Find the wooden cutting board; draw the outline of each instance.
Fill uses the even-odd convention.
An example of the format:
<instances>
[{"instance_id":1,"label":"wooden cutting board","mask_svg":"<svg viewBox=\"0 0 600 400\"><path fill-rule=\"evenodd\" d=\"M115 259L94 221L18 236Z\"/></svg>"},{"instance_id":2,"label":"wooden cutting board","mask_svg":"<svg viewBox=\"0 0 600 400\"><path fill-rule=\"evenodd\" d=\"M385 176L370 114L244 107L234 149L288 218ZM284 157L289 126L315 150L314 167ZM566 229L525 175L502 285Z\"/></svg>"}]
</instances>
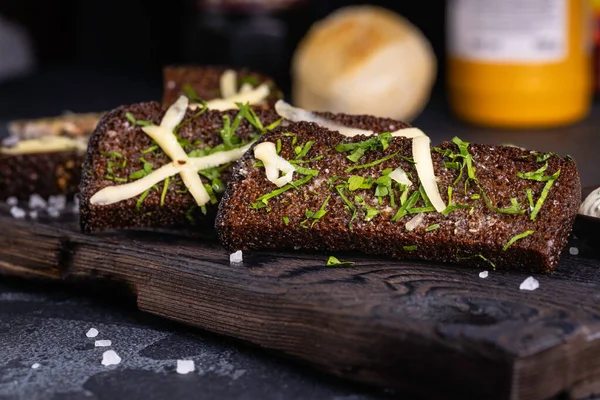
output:
<instances>
[{"instance_id":1,"label":"wooden cutting board","mask_svg":"<svg viewBox=\"0 0 600 400\"><path fill-rule=\"evenodd\" d=\"M330 373L355 380L417 393L428 398L545 399L566 391L571 398L581 398L592 393L600 393L600 260L588 256L582 247L580 256L563 255L559 270L551 276L536 276L541 286L536 291L520 291L519 286L528 274L490 271L488 279L480 278L478 269L409 261L397 261L346 254L334 254L344 261L354 261L355 265L343 267L324 267L328 254L245 252L243 264L229 264L229 253L213 240L191 240L164 233L132 232L91 236L79 233L77 219L73 214L58 218L14 219L9 215L7 205L0 207L0 274L76 282L109 280L123 283L123 290L133 291L141 310L210 331L238 338L266 348L277 350Z\"/></svg>"}]
</instances>

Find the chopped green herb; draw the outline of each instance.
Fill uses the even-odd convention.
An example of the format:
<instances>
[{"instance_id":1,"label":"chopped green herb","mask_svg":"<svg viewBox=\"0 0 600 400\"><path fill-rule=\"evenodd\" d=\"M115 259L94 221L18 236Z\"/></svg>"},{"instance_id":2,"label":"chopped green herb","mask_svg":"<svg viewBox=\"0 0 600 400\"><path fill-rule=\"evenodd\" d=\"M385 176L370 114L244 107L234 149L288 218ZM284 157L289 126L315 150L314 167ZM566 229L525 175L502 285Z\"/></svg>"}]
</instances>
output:
<instances>
[{"instance_id":1,"label":"chopped green herb","mask_svg":"<svg viewBox=\"0 0 600 400\"><path fill-rule=\"evenodd\" d=\"M401 205L397 212L392 219L392 223L393 222L397 221L402 218L407 214L407 210L411 208L417 203L420 196L420 192L416 191L408 198L408 200Z\"/></svg>"},{"instance_id":2,"label":"chopped green herb","mask_svg":"<svg viewBox=\"0 0 600 400\"><path fill-rule=\"evenodd\" d=\"M164 204L166 196L168 190L169 182L170 177L166 177L164 181L163 188L160 200L160 206L162 207Z\"/></svg>"},{"instance_id":3,"label":"chopped green herb","mask_svg":"<svg viewBox=\"0 0 600 400\"><path fill-rule=\"evenodd\" d=\"M141 178L147 175L147 174L143 169L139 169L141 170L138 170L129 175L129 179L134 180L140 179Z\"/></svg>"},{"instance_id":4,"label":"chopped green herb","mask_svg":"<svg viewBox=\"0 0 600 400\"><path fill-rule=\"evenodd\" d=\"M185 84L183 88L184 91L189 100L193 102L202 104L204 108L206 108L205 106L206 102L202 99L198 97L195 91L191 86L190 84Z\"/></svg>"},{"instance_id":5,"label":"chopped green herb","mask_svg":"<svg viewBox=\"0 0 600 400\"><path fill-rule=\"evenodd\" d=\"M144 154L152 152L158 149L159 147L158 145L154 145L150 147L141 151L142 154Z\"/></svg>"},{"instance_id":6,"label":"chopped green herb","mask_svg":"<svg viewBox=\"0 0 600 400\"><path fill-rule=\"evenodd\" d=\"M326 264L326 266L341 266L352 265L355 263L353 262L343 262L333 256L330 256L327 261Z\"/></svg>"},{"instance_id":7,"label":"chopped green herb","mask_svg":"<svg viewBox=\"0 0 600 400\"><path fill-rule=\"evenodd\" d=\"M528 211L524 209L520 209L520 205L517 198L511 198L511 206L506 208L500 208L496 207L492 204L490 200L481 187L478 185L482 196L487 207L491 210L499 213L510 214L522 214Z\"/></svg>"},{"instance_id":8,"label":"chopped green herb","mask_svg":"<svg viewBox=\"0 0 600 400\"><path fill-rule=\"evenodd\" d=\"M104 178L108 180L110 180L118 182L127 182L128 180L124 178L120 178L115 176L110 175L106 175Z\"/></svg>"},{"instance_id":9,"label":"chopped green herb","mask_svg":"<svg viewBox=\"0 0 600 400\"><path fill-rule=\"evenodd\" d=\"M461 164L457 162L444 162L444 166L449 169L453 169L457 170L460 169Z\"/></svg>"},{"instance_id":10,"label":"chopped green herb","mask_svg":"<svg viewBox=\"0 0 600 400\"><path fill-rule=\"evenodd\" d=\"M467 204L450 204L440 213L444 216L446 216L452 212L458 209L462 209L471 207L471 205Z\"/></svg>"},{"instance_id":11,"label":"chopped green herb","mask_svg":"<svg viewBox=\"0 0 600 400\"><path fill-rule=\"evenodd\" d=\"M403 246L403 249L406 251L413 251L417 249L417 246L415 245L406 245L408 246Z\"/></svg>"},{"instance_id":12,"label":"chopped green herb","mask_svg":"<svg viewBox=\"0 0 600 400\"><path fill-rule=\"evenodd\" d=\"M240 86L244 84L245 83L247 83L253 86L257 86L259 84L259 80L257 77L253 76L243 76L245 77L240 77L238 80L238 86Z\"/></svg>"},{"instance_id":13,"label":"chopped green herb","mask_svg":"<svg viewBox=\"0 0 600 400\"><path fill-rule=\"evenodd\" d=\"M148 195L152 188L149 188L143 192L138 199L137 203L136 204L136 211L139 213L143 202Z\"/></svg>"},{"instance_id":14,"label":"chopped green herb","mask_svg":"<svg viewBox=\"0 0 600 400\"><path fill-rule=\"evenodd\" d=\"M134 125L142 126L146 126L153 125L153 123L149 121L145 120L138 120L129 112L128 111L125 115L128 120Z\"/></svg>"},{"instance_id":15,"label":"chopped green herb","mask_svg":"<svg viewBox=\"0 0 600 400\"><path fill-rule=\"evenodd\" d=\"M313 220L310 226L311 229L328 211L326 209L327 204L330 199L331 196L328 196L321 206L317 211L313 212L309 210L306 210L305 214L306 218L306 220L302 222L301 221L301 226L308 228L306 224L310 218L311 219Z\"/></svg>"},{"instance_id":16,"label":"chopped green herb","mask_svg":"<svg viewBox=\"0 0 600 400\"><path fill-rule=\"evenodd\" d=\"M529 203L530 211L533 211L534 207L533 194L531 189L527 187L526 191L526 195Z\"/></svg>"},{"instance_id":17,"label":"chopped green herb","mask_svg":"<svg viewBox=\"0 0 600 400\"><path fill-rule=\"evenodd\" d=\"M281 118L268 125L265 129L266 131L270 131L276 128L283 120L283 118Z\"/></svg>"},{"instance_id":18,"label":"chopped green herb","mask_svg":"<svg viewBox=\"0 0 600 400\"><path fill-rule=\"evenodd\" d=\"M286 226L287 225L288 225L290 221L289 217L287 216L283 216L283 220Z\"/></svg>"},{"instance_id":19,"label":"chopped green herb","mask_svg":"<svg viewBox=\"0 0 600 400\"><path fill-rule=\"evenodd\" d=\"M344 143L338 144L335 148L337 151L342 153L351 151L351 154L347 158L353 162L357 162L367 151L372 150L374 151L387 149L389 140L393 138L390 133L383 133L383 134L375 136L371 138L360 142Z\"/></svg>"},{"instance_id":20,"label":"chopped green herb","mask_svg":"<svg viewBox=\"0 0 600 400\"><path fill-rule=\"evenodd\" d=\"M469 197L473 200L477 200L480 199L481 196L479 194L475 193L476 194L471 195L471 197Z\"/></svg>"},{"instance_id":21,"label":"chopped green herb","mask_svg":"<svg viewBox=\"0 0 600 400\"><path fill-rule=\"evenodd\" d=\"M493 270L496 270L496 265L490 260L484 256L480 253L475 255L462 257L459 255L459 251L458 250L456 255L457 261L470 259L475 258L479 258L486 262L492 266Z\"/></svg>"},{"instance_id":22,"label":"chopped green herb","mask_svg":"<svg viewBox=\"0 0 600 400\"><path fill-rule=\"evenodd\" d=\"M364 207L366 211L366 215L365 216L364 221L370 221L381 212L375 208L371 206L365 201L363 197L359 196L355 196L354 201L355 202Z\"/></svg>"},{"instance_id":23,"label":"chopped green herb","mask_svg":"<svg viewBox=\"0 0 600 400\"><path fill-rule=\"evenodd\" d=\"M296 159L300 159L305 156L310 150L312 146L315 142L316 141L312 140L304 144L305 145L301 147L297 146L294 150L296 154ZM297 151L295 150L300 149Z\"/></svg>"},{"instance_id":24,"label":"chopped green herb","mask_svg":"<svg viewBox=\"0 0 600 400\"><path fill-rule=\"evenodd\" d=\"M532 220L534 220L539 212L548 194L550 189L554 183L558 179L561 170L559 168L551 177L546 183L539 198L536 203L531 213L530 218Z\"/></svg>"},{"instance_id":25,"label":"chopped green herb","mask_svg":"<svg viewBox=\"0 0 600 400\"><path fill-rule=\"evenodd\" d=\"M293 188L298 188L298 186L305 184L318 174L318 171L314 170L314 173L313 173L293 182L291 182L280 188L276 189L273 191L258 197L256 202L252 204L252 208L257 209L264 208L268 208L268 200L277 196Z\"/></svg>"},{"instance_id":26,"label":"chopped green herb","mask_svg":"<svg viewBox=\"0 0 600 400\"><path fill-rule=\"evenodd\" d=\"M440 224L433 224L429 226L424 230L427 232L428 232L438 229L440 226Z\"/></svg>"},{"instance_id":27,"label":"chopped green herb","mask_svg":"<svg viewBox=\"0 0 600 400\"><path fill-rule=\"evenodd\" d=\"M187 210L185 215L187 220L193 225L197 224L196 223L196 220L194 215L194 211L199 207L195 204L194 204Z\"/></svg>"},{"instance_id":28,"label":"chopped green herb","mask_svg":"<svg viewBox=\"0 0 600 400\"><path fill-rule=\"evenodd\" d=\"M369 163L350 167L345 170L346 173L350 172L356 169L360 169L367 168L380 164L398 155L397 151L396 153L392 154L389 155Z\"/></svg>"},{"instance_id":29,"label":"chopped green herb","mask_svg":"<svg viewBox=\"0 0 600 400\"><path fill-rule=\"evenodd\" d=\"M534 153L537 162L544 162L548 160L551 157L557 154L553 153L543 153L545 154L538 153Z\"/></svg>"},{"instance_id":30,"label":"chopped green herb","mask_svg":"<svg viewBox=\"0 0 600 400\"><path fill-rule=\"evenodd\" d=\"M364 181L364 177L355 175L353 175L349 177L348 182L348 187L350 191L355 191L359 189L363 183Z\"/></svg>"},{"instance_id":31,"label":"chopped green herb","mask_svg":"<svg viewBox=\"0 0 600 400\"><path fill-rule=\"evenodd\" d=\"M282 145L281 139L277 139L276 146L276 154L280 154Z\"/></svg>"},{"instance_id":32,"label":"chopped green herb","mask_svg":"<svg viewBox=\"0 0 600 400\"><path fill-rule=\"evenodd\" d=\"M294 165L307 163L311 163L319 160L323 158L324 158L323 154L308 160L289 160L290 163Z\"/></svg>"},{"instance_id":33,"label":"chopped green herb","mask_svg":"<svg viewBox=\"0 0 600 400\"><path fill-rule=\"evenodd\" d=\"M503 247L503 251L505 251L513 244L517 241L526 237L534 233L534 230L528 230L520 234L513 236Z\"/></svg>"},{"instance_id":34,"label":"chopped green herb","mask_svg":"<svg viewBox=\"0 0 600 400\"><path fill-rule=\"evenodd\" d=\"M348 225L350 230L352 231L353 230L352 225L352 223L357 216L357 209L355 205L344 195L343 191L346 187L343 185L337 185L335 188L338 193L347 206L345 207L351 211L352 211L351 219L350 220Z\"/></svg>"},{"instance_id":35,"label":"chopped green herb","mask_svg":"<svg viewBox=\"0 0 600 400\"><path fill-rule=\"evenodd\" d=\"M549 180L552 176L545 176L544 173L547 169L549 165L548 165L547 161L544 165L535 171L527 172L523 173L518 171L517 175L519 178L538 181L545 181Z\"/></svg>"}]
</instances>

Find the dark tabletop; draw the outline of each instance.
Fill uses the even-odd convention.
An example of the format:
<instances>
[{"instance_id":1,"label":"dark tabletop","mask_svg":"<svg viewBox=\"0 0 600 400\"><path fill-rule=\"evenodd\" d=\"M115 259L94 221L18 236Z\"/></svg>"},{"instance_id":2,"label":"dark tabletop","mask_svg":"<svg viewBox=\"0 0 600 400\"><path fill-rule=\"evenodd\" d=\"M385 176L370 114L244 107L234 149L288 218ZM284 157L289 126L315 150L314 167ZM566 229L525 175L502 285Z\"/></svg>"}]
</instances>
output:
<instances>
[{"instance_id":1,"label":"dark tabletop","mask_svg":"<svg viewBox=\"0 0 600 400\"><path fill-rule=\"evenodd\" d=\"M182 326L136 311L135 299L120 296L114 288L86 288L2 278L0 282L0 399L174 399L321 399L354 400L389 398L398 394L360 386L313 371L295 362L239 342ZM78 112L107 110L122 104L161 98L160 81L105 71L58 69L40 72L32 77L0 85L0 136L6 134L5 122L11 119L57 115L66 110ZM596 104L590 116L579 124L562 128L516 131L476 128L458 122L448 113L443 94L436 93L428 108L414 123L428 134L434 143L457 136L464 140L482 143L514 145L571 155L578 162L583 186L599 186L600 180L596 159L600 146L600 105ZM113 348L123 358L119 366L101 366L102 352ZM193 359L197 368L192 374L180 375L175 370L177 359ZM110 348L93 347L96 339L107 339L113 341ZM101 332L94 340L85 336L91 327ZM40 368L31 368L37 362Z\"/></svg>"}]
</instances>

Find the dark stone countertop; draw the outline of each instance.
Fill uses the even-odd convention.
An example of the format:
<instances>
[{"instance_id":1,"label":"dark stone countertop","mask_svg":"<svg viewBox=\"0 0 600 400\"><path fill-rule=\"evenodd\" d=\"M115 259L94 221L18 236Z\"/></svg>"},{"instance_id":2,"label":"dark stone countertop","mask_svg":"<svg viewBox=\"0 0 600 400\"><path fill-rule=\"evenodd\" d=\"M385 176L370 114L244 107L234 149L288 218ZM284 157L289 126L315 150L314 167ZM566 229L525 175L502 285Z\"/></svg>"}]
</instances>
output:
<instances>
[{"instance_id":1,"label":"dark stone countertop","mask_svg":"<svg viewBox=\"0 0 600 400\"><path fill-rule=\"evenodd\" d=\"M359 400L386 398L395 394L353 384L316 372L263 350L147 315L136 310L134 299L118 296L114 290L97 291L92 289L3 278L0 284L0 399L164 399L314 399ZM12 118L37 117L56 115L67 109L78 112L105 110L124 103L160 98L160 82L148 82L114 73L58 69L40 73L31 78L0 85L0 137L5 133L5 122ZM581 123L564 128L513 131L471 127L458 122L450 116L441 95L436 95L425 112L414 123L430 135L434 143L457 136L468 141L495 144L509 143L538 150L569 154L578 162L583 186L597 186L600 182L596 159L600 144L600 105L596 104L591 115ZM120 365L107 367L101 365L102 353L109 348L93 347L96 339L108 339L122 359ZM176 374L175 368L177 359L194 359L197 370L187 375ZM98 338L88 339L85 334L92 326L100 331ZM39 369L30 367L39 362Z\"/></svg>"}]
</instances>

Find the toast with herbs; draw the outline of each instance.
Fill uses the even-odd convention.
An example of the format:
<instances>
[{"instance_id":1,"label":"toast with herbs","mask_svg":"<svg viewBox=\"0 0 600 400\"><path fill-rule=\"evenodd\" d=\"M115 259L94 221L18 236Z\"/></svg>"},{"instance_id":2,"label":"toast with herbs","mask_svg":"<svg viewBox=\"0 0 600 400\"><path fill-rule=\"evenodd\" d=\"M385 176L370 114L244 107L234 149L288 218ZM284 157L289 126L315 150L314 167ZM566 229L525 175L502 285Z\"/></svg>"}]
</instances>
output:
<instances>
[{"instance_id":1,"label":"toast with herbs","mask_svg":"<svg viewBox=\"0 0 600 400\"><path fill-rule=\"evenodd\" d=\"M251 71L245 68L237 69L232 69L221 66L168 66L163 69L163 105L170 106L182 95L186 95L193 101L207 101L229 97L232 93L223 93L228 91L236 94L241 91L253 90L264 84L268 89L265 99L255 106L266 109L272 108L276 101L283 98L283 94L272 79L259 73ZM225 74L230 74L231 81L229 90L223 79Z\"/></svg>"},{"instance_id":2,"label":"toast with herbs","mask_svg":"<svg viewBox=\"0 0 600 400\"><path fill-rule=\"evenodd\" d=\"M10 136L0 143L0 199L15 197L23 200L34 194L47 198L52 195L64 195L71 196L77 192L81 174L81 170L88 138L95 127L102 114L98 113L78 114L71 113L60 116L40 119L11 121L8 126Z\"/></svg>"},{"instance_id":3,"label":"toast with herbs","mask_svg":"<svg viewBox=\"0 0 600 400\"><path fill-rule=\"evenodd\" d=\"M251 142L280 122L280 118L273 111L253 110L247 105L238 110L222 112L210 110L192 110L187 107L187 99L183 96L166 111L158 102L151 102L122 106L107 113L101 121L90 139L83 170L80 199L80 222L82 231L89 233L122 228L167 228L182 227L194 229L208 228L212 230L218 202L228 180L233 162L241 156ZM213 159L212 165L192 170L182 170L187 166L193 167L194 162ZM217 157L234 154L230 160L214 162ZM156 130L165 136L151 136ZM188 176L189 182L184 181L184 176ZM205 200L198 199L202 195L206 196ZM187 183L198 182L196 186ZM160 130L170 124L168 129Z\"/></svg>"},{"instance_id":4,"label":"toast with herbs","mask_svg":"<svg viewBox=\"0 0 600 400\"><path fill-rule=\"evenodd\" d=\"M422 172L425 156L421 152L417 163L416 143L422 141L388 135L347 137L310 122L297 122L264 135L238 162L221 203L216 221L216 229L221 243L231 251L267 249L275 250L296 249L332 251L354 251L403 259L415 259L468 264L485 268L551 272L557 267L559 256L566 243L581 200L580 180L575 162L569 157L508 147L471 144L457 139L426 149L433 172L430 176ZM278 154L277 166L283 175L277 179L267 178L263 152L267 149ZM365 123L365 117L344 116L346 126L382 132L386 130ZM280 180L291 175L291 180L286 184Z\"/></svg>"}]
</instances>

